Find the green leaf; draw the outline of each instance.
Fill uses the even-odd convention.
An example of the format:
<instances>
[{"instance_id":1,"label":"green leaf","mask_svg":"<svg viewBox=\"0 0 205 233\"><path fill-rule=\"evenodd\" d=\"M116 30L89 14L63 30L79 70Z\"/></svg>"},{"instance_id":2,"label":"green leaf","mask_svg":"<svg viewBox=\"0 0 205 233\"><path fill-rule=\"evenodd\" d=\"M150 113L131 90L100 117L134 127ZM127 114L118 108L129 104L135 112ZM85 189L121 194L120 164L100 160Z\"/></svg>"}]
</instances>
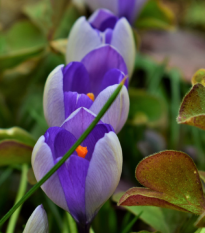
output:
<instances>
[{"instance_id":1,"label":"green leaf","mask_svg":"<svg viewBox=\"0 0 205 233\"><path fill-rule=\"evenodd\" d=\"M179 114L177 120L178 123L181 124L186 124L200 128L204 130L205 130L205 87L201 84L199 83L195 85L192 88L184 98L180 107Z\"/></svg>"},{"instance_id":2,"label":"green leaf","mask_svg":"<svg viewBox=\"0 0 205 233\"><path fill-rule=\"evenodd\" d=\"M0 129L0 143L3 140L15 140L24 144L32 147L34 146L36 141L33 138L29 133L22 129L18 127L11 127L13 128L5 129Z\"/></svg>"},{"instance_id":3,"label":"green leaf","mask_svg":"<svg viewBox=\"0 0 205 233\"><path fill-rule=\"evenodd\" d=\"M194 225L198 228L202 228L205 227L205 212L201 214L197 220Z\"/></svg>"},{"instance_id":4,"label":"green leaf","mask_svg":"<svg viewBox=\"0 0 205 233\"><path fill-rule=\"evenodd\" d=\"M146 158L140 162L136 169L136 177L139 182L147 188L138 187L130 189L123 195L118 204L124 206L155 206L173 209L181 211L194 213L199 215L203 213L205 209L205 201L203 193L201 181L196 167L192 159L186 154L182 152L172 151L164 151Z\"/></svg>"},{"instance_id":5,"label":"green leaf","mask_svg":"<svg viewBox=\"0 0 205 233\"><path fill-rule=\"evenodd\" d=\"M158 208L159 207L147 206L123 206L125 209L137 216L142 212L142 213L139 218L150 226L154 228L156 230L160 231L164 233L171 233L170 229L167 223L166 222L162 209ZM119 194L115 194L112 198L115 202L118 202L122 196L124 194L122 193L117 193Z\"/></svg>"},{"instance_id":6,"label":"green leaf","mask_svg":"<svg viewBox=\"0 0 205 233\"><path fill-rule=\"evenodd\" d=\"M5 32L0 34L0 41L2 41L2 43L0 49L0 63L1 65L0 72L6 69L11 68L30 58L41 54L44 50L45 44L46 46L46 40L38 29L32 23L27 20L21 20L23 21L16 22L9 30Z\"/></svg>"},{"instance_id":7,"label":"green leaf","mask_svg":"<svg viewBox=\"0 0 205 233\"><path fill-rule=\"evenodd\" d=\"M159 0L149 0L145 5L142 10L135 24L135 26L139 29L172 29L174 25L175 18L173 12L164 4Z\"/></svg>"},{"instance_id":8,"label":"green leaf","mask_svg":"<svg viewBox=\"0 0 205 233\"><path fill-rule=\"evenodd\" d=\"M31 161L31 155L33 148L32 146L29 146L25 144L15 140L4 140L0 142L0 166L10 165L13 164L17 164L30 163Z\"/></svg>"},{"instance_id":9,"label":"green leaf","mask_svg":"<svg viewBox=\"0 0 205 233\"><path fill-rule=\"evenodd\" d=\"M147 125L151 127L156 126L163 126L166 124L166 120L167 110L164 102L158 97L154 95L146 93L146 92L132 88L129 89L130 103L130 107L129 120L128 122L134 125L139 125L143 124Z\"/></svg>"},{"instance_id":10,"label":"green leaf","mask_svg":"<svg viewBox=\"0 0 205 233\"><path fill-rule=\"evenodd\" d=\"M192 78L192 86L193 86L198 83L203 84L201 85L205 86L205 69L199 69L194 75Z\"/></svg>"}]
</instances>

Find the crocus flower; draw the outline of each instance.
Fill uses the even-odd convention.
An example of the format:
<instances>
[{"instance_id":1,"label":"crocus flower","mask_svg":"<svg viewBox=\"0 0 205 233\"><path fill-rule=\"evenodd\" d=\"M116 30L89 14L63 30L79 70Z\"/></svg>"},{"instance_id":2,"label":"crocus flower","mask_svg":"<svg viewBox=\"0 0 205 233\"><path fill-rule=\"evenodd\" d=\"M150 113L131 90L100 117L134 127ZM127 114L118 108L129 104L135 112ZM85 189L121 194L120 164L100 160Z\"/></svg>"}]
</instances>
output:
<instances>
[{"instance_id":1,"label":"crocus flower","mask_svg":"<svg viewBox=\"0 0 205 233\"><path fill-rule=\"evenodd\" d=\"M71 62L66 66L60 65L52 71L47 80L44 92L44 114L49 126L60 126L69 115L79 107L85 107L89 109L94 113L97 114L101 109L115 89L127 73L127 69L123 59L119 53L109 45L106 45L92 51L84 57L81 62ZM118 133L126 122L129 110L129 98L127 88L124 86L122 90L115 101L102 119L103 122L112 125L116 133ZM128 79L124 85L128 85Z\"/></svg>"},{"instance_id":2,"label":"crocus flower","mask_svg":"<svg viewBox=\"0 0 205 233\"><path fill-rule=\"evenodd\" d=\"M124 17L132 24L136 19L139 14L140 11L144 5L147 1L148 0L84 0L92 11L94 11L100 8L104 8L108 9L112 12L117 16L120 17Z\"/></svg>"},{"instance_id":3,"label":"crocus flower","mask_svg":"<svg viewBox=\"0 0 205 233\"><path fill-rule=\"evenodd\" d=\"M118 185L122 169L122 150L118 138L114 132L112 127L100 121L83 142L59 169L41 186L43 190L50 199L59 206L70 213L77 222L82 225L86 225L90 223L105 201L111 196ZM33 150L32 157L32 165L36 179L39 181L62 157L71 147L86 129L94 119L95 115L85 108L79 108L67 118L61 127L52 127L48 129L44 135L39 138Z\"/></svg>"},{"instance_id":4,"label":"crocus flower","mask_svg":"<svg viewBox=\"0 0 205 233\"><path fill-rule=\"evenodd\" d=\"M109 11L105 9L100 9L93 14L87 21L85 17L80 17L73 26L69 34L66 55L66 62L68 63L72 61L79 61L88 53L94 49L99 47L105 44L110 44L114 48L121 54L124 59L128 69L129 76L131 77L133 71L136 52L135 43L133 35L132 30L127 20L124 18L119 19Z\"/></svg>"},{"instance_id":5,"label":"crocus flower","mask_svg":"<svg viewBox=\"0 0 205 233\"><path fill-rule=\"evenodd\" d=\"M30 217L27 222L24 230L23 233L48 233L48 222L47 215L42 205L39 205L34 211Z\"/></svg>"}]
</instances>

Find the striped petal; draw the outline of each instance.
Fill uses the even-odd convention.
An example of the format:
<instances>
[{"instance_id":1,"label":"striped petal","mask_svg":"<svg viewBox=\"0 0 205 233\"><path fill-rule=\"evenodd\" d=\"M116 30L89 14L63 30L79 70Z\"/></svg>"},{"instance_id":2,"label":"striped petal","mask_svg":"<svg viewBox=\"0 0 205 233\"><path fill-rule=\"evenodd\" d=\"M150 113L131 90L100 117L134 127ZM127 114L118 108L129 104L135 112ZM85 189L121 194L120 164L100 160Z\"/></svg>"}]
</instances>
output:
<instances>
[{"instance_id":1,"label":"striped petal","mask_svg":"<svg viewBox=\"0 0 205 233\"><path fill-rule=\"evenodd\" d=\"M136 50L135 43L132 30L128 22L125 18L121 18L117 23L113 31L112 36L111 42L110 44L117 49L117 50L121 55L123 57L128 69L129 76L131 77L132 73L133 73L135 58L136 54Z\"/></svg>"},{"instance_id":2,"label":"striped petal","mask_svg":"<svg viewBox=\"0 0 205 233\"><path fill-rule=\"evenodd\" d=\"M23 233L47 233L49 232L48 225L48 220L47 215L42 205L39 205L34 211L28 220L24 229Z\"/></svg>"},{"instance_id":3,"label":"striped petal","mask_svg":"<svg viewBox=\"0 0 205 233\"><path fill-rule=\"evenodd\" d=\"M128 92L126 87L124 86L116 99L108 110L105 114L101 119L104 123L112 125L116 133L119 133L122 128L124 125L127 119L129 111L129 104L130 106ZM92 106L90 107L90 111L91 111L97 115L101 109L103 105L104 105L115 90L117 87L117 85L112 85L103 90L97 97Z\"/></svg>"},{"instance_id":4,"label":"striped petal","mask_svg":"<svg viewBox=\"0 0 205 233\"><path fill-rule=\"evenodd\" d=\"M43 102L44 114L47 122L49 126L60 126L64 120L65 118L64 104L63 85L63 76L62 69L65 65L59 65L51 72L47 79L46 84L44 90Z\"/></svg>"},{"instance_id":5,"label":"striped petal","mask_svg":"<svg viewBox=\"0 0 205 233\"><path fill-rule=\"evenodd\" d=\"M118 138L114 132L109 132L102 138L97 142L94 150L92 160L91 158L90 164L88 170L86 181L86 194L85 198L86 208L87 222L93 221L92 220L106 200L112 195L116 188L119 182L122 170L122 152L120 144Z\"/></svg>"},{"instance_id":6,"label":"striped petal","mask_svg":"<svg viewBox=\"0 0 205 233\"><path fill-rule=\"evenodd\" d=\"M101 45L101 38L97 31L93 29L89 23L87 21L85 17L80 17L76 22L72 28L69 35L68 40L66 52L66 62L67 64L73 61L79 61L88 53L97 47Z\"/></svg>"}]
</instances>

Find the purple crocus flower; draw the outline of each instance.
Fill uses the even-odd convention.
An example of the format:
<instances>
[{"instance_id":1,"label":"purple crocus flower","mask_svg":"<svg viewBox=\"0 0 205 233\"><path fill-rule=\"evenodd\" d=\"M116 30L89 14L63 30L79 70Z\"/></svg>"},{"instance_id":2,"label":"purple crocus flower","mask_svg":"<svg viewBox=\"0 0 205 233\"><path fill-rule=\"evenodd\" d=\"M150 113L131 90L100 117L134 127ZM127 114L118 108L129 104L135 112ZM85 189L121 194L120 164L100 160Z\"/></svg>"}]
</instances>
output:
<instances>
[{"instance_id":1,"label":"purple crocus flower","mask_svg":"<svg viewBox=\"0 0 205 233\"><path fill-rule=\"evenodd\" d=\"M61 167L41 186L43 190L50 199L59 206L70 213L77 222L82 225L85 226L89 224L97 213L103 204L113 193L118 185L122 169L122 150L118 138L114 132L112 127L100 121L83 142ZM40 137L35 146L32 155L32 165L36 179L39 181L62 157L71 147L86 129L94 119L95 115L85 108L79 108L68 117L62 125L61 127L52 127L48 129L44 135Z\"/></svg>"},{"instance_id":2,"label":"purple crocus flower","mask_svg":"<svg viewBox=\"0 0 205 233\"><path fill-rule=\"evenodd\" d=\"M125 18L118 19L113 13L105 9L101 9L95 12L87 21L85 17L80 17L73 26L69 34L66 55L66 62L68 63L72 61L80 61L86 54L95 49L106 44L110 45L118 51L124 59L128 69L129 76L131 77L133 71L136 53L135 43L132 30L128 22Z\"/></svg>"},{"instance_id":3,"label":"purple crocus flower","mask_svg":"<svg viewBox=\"0 0 205 233\"><path fill-rule=\"evenodd\" d=\"M39 205L34 211L28 220L24 229L23 233L48 233L48 222L47 215L42 205Z\"/></svg>"},{"instance_id":4,"label":"purple crocus flower","mask_svg":"<svg viewBox=\"0 0 205 233\"><path fill-rule=\"evenodd\" d=\"M84 57L81 62L70 62L67 66L61 65L54 69L49 76L46 83L44 93L44 114L49 126L60 126L69 115L79 107L85 107L93 112L93 113L98 114L98 113L111 95L117 86L127 74L127 69L123 59L119 53L109 45L106 45L92 51ZM125 85L115 101L101 120L105 123L112 125L116 133L118 133L126 122L129 110L129 98L127 89L128 83L127 79Z\"/></svg>"},{"instance_id":5,"label":"purple crocus flower","mask_svg":"<svg viewBox=\"0 0 205 233\"><path fill-rule=\"evenodd\" d=\"M132 24L136 19L139 14L140 11L144 5L147 1L148 0L84 0L92 11L94 11L100 8L104 8L108 9L116 15L116 16L120 17L124 17Z\"/></svg>"}]
</instances>

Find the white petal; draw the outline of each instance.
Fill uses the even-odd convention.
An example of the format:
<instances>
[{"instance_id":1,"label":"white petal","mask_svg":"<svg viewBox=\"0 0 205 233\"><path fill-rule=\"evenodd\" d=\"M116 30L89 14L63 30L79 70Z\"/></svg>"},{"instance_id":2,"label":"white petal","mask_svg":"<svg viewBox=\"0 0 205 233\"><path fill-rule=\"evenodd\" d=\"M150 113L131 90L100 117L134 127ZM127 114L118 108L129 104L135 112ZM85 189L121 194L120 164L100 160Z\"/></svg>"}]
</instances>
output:
<instances>
[{"instance_id":1,"label":"white petal","mask_svg":"<svg viewBox=\"0 0 205 233\"><path fill-rule=\"evenodd\" d=\"M135 43L133 33L130 25L126 19L125 18L121 18L117 23L113 31L112 39L111 41L111 45L116 48L119 53L121 54L124 59L128 69L129 77L131 78L133 72L134 66L135 61L136 51Z\"/></svg>"},{"instance_id":2,"label":"white petal","mask_svg":"<svg viewBox=\"0 0 205 233\"><path fill-rule=\"evenodd\" d=\"M87 21L85 17L80 17L73 26L70 32L68 39L67 47L66 52L66 62L67 64L72 61L81 61L84 56L92 50L101 45L101 39L99 34L91 26Z\"/></svg>"},{"instance_id":3,"label":"white petal","mask_svg":"<svg viewBox=\"0 0 205 233\"><path fill-rule=\"evenodd\" d=\"M39 205L34 211L30 217L27 222L24 230L23 233L48 233L48 222L47 215L42 205Z\"/></svg>"},{"instance_id":4,"label":"white petal","mask_svg":"<svg viewBox=\"0 0 205 233\"><path fill-rule=\"evenodd\" d=\"M91 10L94 11L100 8L104 8L108 9L114 13L116 16L118 13L118 0L85 0L85 1Z\"/></svg>"},{"instance_id":5,"label":"white petal","mask_svg":"<svg viewBox=\"0 0 205 233\"><path fill-rule=\"evenodd\" d=\"M129 105L130 105L128 92L125 86L124 86L116 99L108 110L105 114L101 119L103 122L112 125L116 133L120 132L121 129L124 125L127 119L129 111ZM97 115L110 97L117 87L118 86L117 84L108 87L101 92L100 93L97 97L92 106L90 107L90 111L91 111Z\"/></svg>"},{"instance_id":6,"label":"white petal","mask_svg":"<svg viewBox=\"0 0 205 233\"><path fill-rule=\"evenodd\" d=\"M50 127L53 126L60 126L65 119L64 101L63 86L63 78L62 67L65 65L59 65L51 72L47 79L44 90L43 101L44 114L47 122Z\"/></svg>"},{"instance_id":7,"label":"white petal","mask_svg":"<svg viewBox=\"0 0 205 233\"><path fill-rule=\"evenodd\" d=\"M45 137L41 136L34 147L32 154L32 165L37 182L38 181L46 175L46 174L54 165L54 163L52 153L50 148L45 142ZM57 172L55 172L41 187L48 197L56 204L65 210L68 211L68 209L66 201L64 194Z\"/></svg>"},{"instance_id":8,"label":"white petal","mask_svg":"<svg viewBox=\"0 0 205 233\"><path fill-rule=\"evenodd\" d=\"M88 171L86 182L86 194L85 198L86 206L86 213L88 221L91 221L92 219L107 199L112 195L116 188L119 182L122 170L122 150L118 138L114 132L109 132L102 138L97 142L95 147Z\"/></svg>"}]
</instances>

